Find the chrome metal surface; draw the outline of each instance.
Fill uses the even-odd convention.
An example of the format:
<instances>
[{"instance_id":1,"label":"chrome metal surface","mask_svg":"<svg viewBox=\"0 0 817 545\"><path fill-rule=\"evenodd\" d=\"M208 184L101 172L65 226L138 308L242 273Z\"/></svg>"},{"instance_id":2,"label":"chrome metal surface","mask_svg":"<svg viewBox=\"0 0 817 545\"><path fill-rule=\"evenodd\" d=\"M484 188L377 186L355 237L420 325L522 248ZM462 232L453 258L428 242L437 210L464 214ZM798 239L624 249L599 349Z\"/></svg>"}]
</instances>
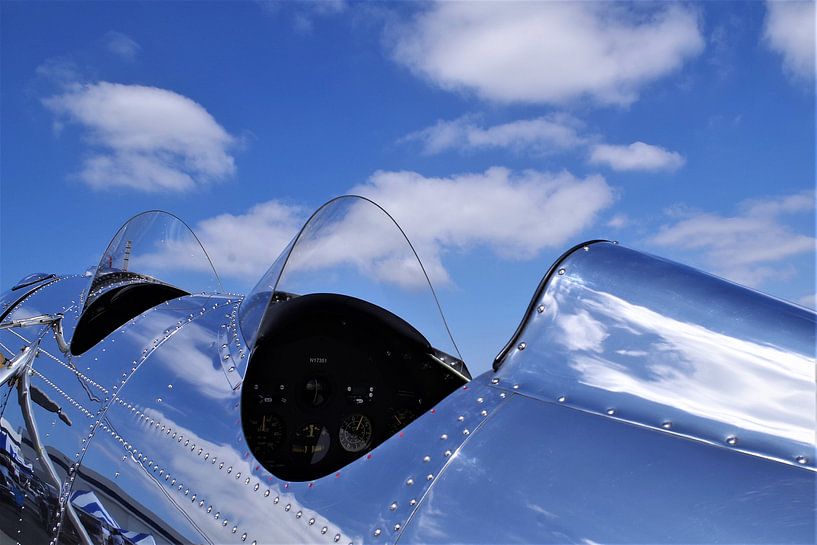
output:
<instances>
[{"instance_id":1,"label":"chrome metal surface","mask_svg":"<svg viewBox=\"0 0 817 545\"><path fill-rule=\"evenodd\" d=\"M815 543L815 472L678 437L567 407L515 394L467 440L432 486L405 527L398 543L747 543Z\"/></svg>"},{"instance_id":2,"label":"chrome metal surface","mask_svg":"<svg viewBox=\"0 0 817 545\"><path fill-rule=\"evenodd\" d=\"M0 328L0 454L0 543L72 545L86 541L102 544L432 543L815 543L815 314L688 268L611 244L587 243L555 263L494 372L487 373L461 387L365 455L321 478L294 483L275 478L253 455L242 432L242 380L250 352L239 325L244 300L239 296L196 294L168 300L125 322L78 356L62 350L75 333L90 275L48 279L26 290L0 294L1 322L19 327ZM434 351L428 365L451 366L448 355ZM119 258L125 265L125 252L113 252L107 269ZM126 269L133 265L134 240L120 237L131 242ZM287 272L282 263L274 277Z\"/></svg>"},{"instance_id":3,"label":"chrome metal surface","mask_svg":"<svg viewBox=\"0 0 817 545\"><path fill-rule=\"evenodd\" d=\"M54 273L33 273L19 280L10 290L16 290L36 284L55 277Z\"/></svg>"},{"instance_id":4,"label":"chrome metal surface","mask_svg":"<svg viewBox=\"0 0 817 545\"><path fill-rule=\"evenodd\" d=\"M817 423L815 400L815 313L678 264L609 243L589 244L587 251L574 251L558 264L564 275L553 275L530 307L545 306L544 312L530 311L518 337L527 346L523 352L521 344L501 361L497 376L504 383L519 384L518 392L546 401L557 402L605 415L612 407L616 418L790 464L815 468L815 431ZM796 461L805 456L806 463Z\"/></svg>"}]
</instances>

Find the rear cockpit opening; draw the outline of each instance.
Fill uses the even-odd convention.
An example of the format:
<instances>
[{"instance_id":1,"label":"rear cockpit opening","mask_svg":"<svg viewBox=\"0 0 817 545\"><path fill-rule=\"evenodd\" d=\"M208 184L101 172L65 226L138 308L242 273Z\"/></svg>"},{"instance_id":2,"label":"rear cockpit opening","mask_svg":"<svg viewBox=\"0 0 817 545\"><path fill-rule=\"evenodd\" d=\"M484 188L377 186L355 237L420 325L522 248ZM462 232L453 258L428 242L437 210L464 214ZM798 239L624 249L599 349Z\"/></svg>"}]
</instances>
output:
<instances>
[{"instance_id":1,"label":"rear cockpit opening","mask_svg":"<svg viewBox=\"0 0 817 545\"><path fill-rule=\"evenodd\" d=\"M265 316L249 362L242 390L241 409L243 431L250 449L261 464L278 478L291 481L304 481L323 477L358 459L404 428L470 379L464 364L457 359L434 350L426 339L408 323L382 308L362 300L343 295L319 293L302 296L271 304Z\"/></svg>"}]
</instances>

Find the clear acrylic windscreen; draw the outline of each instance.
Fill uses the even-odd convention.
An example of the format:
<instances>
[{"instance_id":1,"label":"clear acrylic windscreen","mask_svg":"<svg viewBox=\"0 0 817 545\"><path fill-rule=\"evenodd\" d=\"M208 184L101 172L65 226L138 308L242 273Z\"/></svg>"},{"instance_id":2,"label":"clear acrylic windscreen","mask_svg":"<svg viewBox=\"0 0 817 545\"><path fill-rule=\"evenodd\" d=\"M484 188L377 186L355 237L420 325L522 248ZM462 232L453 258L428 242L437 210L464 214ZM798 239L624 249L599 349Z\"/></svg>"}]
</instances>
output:
<instances>
[{"instance_id":1,"label":"clear acrylic windscreen","mask_svg":"<svg viewBox=\"0 0 817 545\"><path fill-rule=\"evenodd\" d=\"M119 282L138 281L156 281L174 286L190 293L204 293L223 292L221 282L206 252L193 232L182 220L171 214L163 211L148 211L133 216L117 232L102 255L84 298L86 307L95 293Z\"/></svg>"},{"instance_id":2,"label":"clear acrylic windscreen","mask_svg":"<svg viewBox=\"0 0 817 545\"><path fill-rule=\"evenodd\" d=\"M248 347L252 348L265 311L275 293L275 299L315 293L334 293L358 298L386 309L412 325L438 350L462 360L450 333L430 282L415 251L393 218L377 205L367 199L355 196L345 196L333 200L319 208L281 254L253 290L244 300L239 311L241 329Z\"/></svg>"}]
</instances>

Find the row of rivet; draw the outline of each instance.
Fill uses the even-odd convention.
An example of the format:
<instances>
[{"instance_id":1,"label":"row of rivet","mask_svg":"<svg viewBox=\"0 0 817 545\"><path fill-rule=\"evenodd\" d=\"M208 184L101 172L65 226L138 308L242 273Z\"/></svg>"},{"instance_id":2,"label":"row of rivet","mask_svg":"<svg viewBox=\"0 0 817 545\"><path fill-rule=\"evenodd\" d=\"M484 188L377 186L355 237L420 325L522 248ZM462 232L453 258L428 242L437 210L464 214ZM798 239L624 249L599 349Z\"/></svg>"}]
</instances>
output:
<instances>
[{"instance_id":1,"label":"row of rivet","mask_svg":"<svg viewBox=\"0 0 817 545\"><path fill-rule=\"evenodd\" d=\"M139 360L133 360L130 373L124 373L120 381L111 388L114 393L114 400L118 399L116 395L117 390L121 389L142 363L149 358L158 347L175 333L180 330L184 322L179 320L175 329L166 329L162 337L155 339L145 347ZM74 454L74 458L78 460L69 471L69 484L72 485L77 471L88 445L96 432L96 428L101 425L101 415L105 413L113 400L110 400L96 412L97 420L90 426L91 430L87 436L82 441L83 445L80 450ZM69 500L70 493L66 491L60 498L60 514L64 510L64 506ZM135 325L138 320L147 319L152 314L148 312L129 320L129 325ZM55 527L53 537L56 538L63 519L59 516ZM220 306L232 303L229 300L221 305L216 304L211 308L216 309ZM187 323L191 322L194 318L194 314L188 314ZM200 315L206 314L207 308L202 306ZM125 334L126 330L123 326L119 334ZM114 342L113 336L109 336L106 340ZM164 305L170 305L168 300Z\"/></svg>"},{"instance_id":2,"label":"row of rivet","mask_svg":"<svg viewBox=\"0 0 817 545\"><path fill-rule=\"evenodd\" d=\"M107 389L91 379L74 367L72 367L41 347L39 351L62 366L85 382L97 388L105 394L109 393Z\"/></svg>"},{"instance_id":3,"label":"row of rivet","mask_svg":"<svg viewBox=\"0 0 817 545\"><path fill-rule=\"evenodd\" d=\"M177 484L177 480L163 470L143 453L133 447L114 431L109 429L106 425L102 424L103 429L108 430L112 435L129 453L134 460L141 465L164 477L164 481L177 491L181 492L184 487L184 484ZM154 427L167 436L186 447L190 447L189 452L195 452L196 444L183 436L174 432L170 428L151 418L130 405L126 405L137 417L140 421L145 420L150 427ZM210 460L211 464L215 466L217 456L210 457L210 453L204 453L203 460ZM310 526L314 526L317 521L314 517L304 520ZM256 482L252 488L253 492L259 492L261 488L260 482ZM321 536L327 534L329 527L324 525L320 529ZM333 540L336 544L341 538L341 534L335 533ZM297 519L303 519L303 511L297 511L295 515ZM218 470L223 470L226 464L222 461L217 465ZM251 479L247 476L243 481L245 486L250 485ZM218 520L221 516L221 512L217 510L214 516L214 520ZM292 505L287 503L284 508L285 512L290 512ZM263 493L263 497L270 497L271 493L267 488ZM280 501L279 495L274 497L273 504L278 505ZM232 474L233 467L227 465L226 474ZM234 480L239 480L242 476L241 472L237 472ZM206 508L208 513L212 512L214 506L210 505ZM232 533L237 533L239 529L237 525L232 528ZM221 526L226 527L229 523L222 519ZM242 541L246 541L247 537L246 531L241 537ZM201 457L203 449L199 447L197 456ZM204 507L205 501L199 500L199 507ZM191 501L195 502L197 495L193 493ZM189 496L189 489L184 489L184 495ZM118 477L118 472L114 477Z\"/></svg>"},{"instance_id":4,"label":"row of rivet","mask_svg":"<svg viewBox=\"0 0 817 545\"><path fill-rule=\"evenodd\" d=\"M729 446L735 446L739 443L736 435L729 435L725 437L724 442ZM806 465L809 461L807 457L803 455L794 455L794 461L800 465ZM666 430L671 430L673 426L673 422L665 420L661 422L660 427ZM618 411L614 408L609 408L604 412L609 416L616 416ZM516 346L519 351L525 350L527 346L526 342L522 341ZM536 310L538 314L542 314L546 309L545 304L540 304ZM563 395L557 397L558 403L565 403L567 398ZM558 275L563 276L566 272L565 268L558 269ZM499 378L493 378L491 384L498 384ZM589 246L586 245L581 248L586 252L589 251ZM520 386L516 384L512 387L517 390ZM618 241L613 241L613 244L618 244ZM642 424L642 422L636 422Z\"/></svg>"},{"instance_id":5,"label":"row of rivet","mask_svg":"<svg viewBox=\"0 0 817 545\"><path fill-rule=\"evenodd\" d=\"M399 509L404 515L391 527L395 543L399 537L400 532L410 518L415 508L430 487L436 476L440 474L454 453L451 448L461 448L461 442L456 442L449 447L449 433L443 433L439 435L439 440L443 442L442 456L436 459L437 463L430 466L424 477L425 484L414 494L409 494L410 498L405 504L405 512L401 508L401 502L397 500L392 501L388 506L388 512L398 514ZM474 409L467 409L457 416L455 425L460 431L460 436L466 438L485 421L489 414L489 409L506 397L504 392L500 392L494 399L494 390L486 389L485 393L478 394L475 399L476 405ZM414 487L416 482L414 476L409 476L404 483L407 490ZM421 464L431 464L435 459L430 455L426 454L421 459ZM375 528L372 532L372 537L379 538L383 533L383 528ZM429 415L439 413L436 408L429 411ZM469 390L469 385L464 385L461 390Z\"/></svg>"},{"instance_id":6,"label":"row of rivet","mask_svg":"<svg viewBox=\"0 0 817 545\"><path fill-rule=\"evenodd\" d=\"M88 418L94 418L94 414L82 405L76 401L69 395L43 375L35 369L31 368L28 373L35 375L61 395L73 406Z\"/></svg>"},{"instance_id":7,"label":"row of rivet","mask_svg":"<svg viewBox=\"0 0 817 545\"><path fill-rule=\"evenodd\" d=\"M738 444L738 438L734 435L728 435L723 439L726 445L733 447ZM806 465L809 461L807 457L803 455L795 455L793 458L798 465ZM660 423L660 428L670 431L673 427L673 422L665 420ZM618 412L616 408L609 408L603 413L609 416L617 416ZM525 350L527 346L526 342L522 341L517 344L517 349L521 351ZM560 395L555 400L560 403L565 403L568 398L564 395ZM541 305L537 308L537 312L541 314L545 309L545 305ZM640 421L632 420L632 422L653 427L654 426ZM499 379L495 377L491 381L494 385L498 384ZM520 384L514 384L512 388L518 390ZM559 269L559 275L564 274L564 269ZM595 413L597 411L590 411Z\"/></svg>"}]
</instances>

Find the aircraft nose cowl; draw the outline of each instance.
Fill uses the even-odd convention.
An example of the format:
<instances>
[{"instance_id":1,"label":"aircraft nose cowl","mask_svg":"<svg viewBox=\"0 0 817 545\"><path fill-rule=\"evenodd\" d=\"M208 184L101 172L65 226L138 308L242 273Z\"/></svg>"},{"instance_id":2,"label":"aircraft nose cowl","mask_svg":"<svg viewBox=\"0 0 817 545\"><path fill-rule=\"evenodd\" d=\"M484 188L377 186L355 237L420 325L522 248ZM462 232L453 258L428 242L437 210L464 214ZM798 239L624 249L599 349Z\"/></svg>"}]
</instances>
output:
<instances>
[{"instance_id":1,"label":"aircraft nose cowl","mask_svg":"<svg viewBox=\"0 0 817 545\"><path fill-rule=\"evenodd\" d=\"M530 397L677 435L814 470L815 429L817 425L814 390L815 313L682 265L610 243L594 243L577 247L554 265L532 302L516 336L497 362L497 379Z\"/></svg>"}]
</instances>

